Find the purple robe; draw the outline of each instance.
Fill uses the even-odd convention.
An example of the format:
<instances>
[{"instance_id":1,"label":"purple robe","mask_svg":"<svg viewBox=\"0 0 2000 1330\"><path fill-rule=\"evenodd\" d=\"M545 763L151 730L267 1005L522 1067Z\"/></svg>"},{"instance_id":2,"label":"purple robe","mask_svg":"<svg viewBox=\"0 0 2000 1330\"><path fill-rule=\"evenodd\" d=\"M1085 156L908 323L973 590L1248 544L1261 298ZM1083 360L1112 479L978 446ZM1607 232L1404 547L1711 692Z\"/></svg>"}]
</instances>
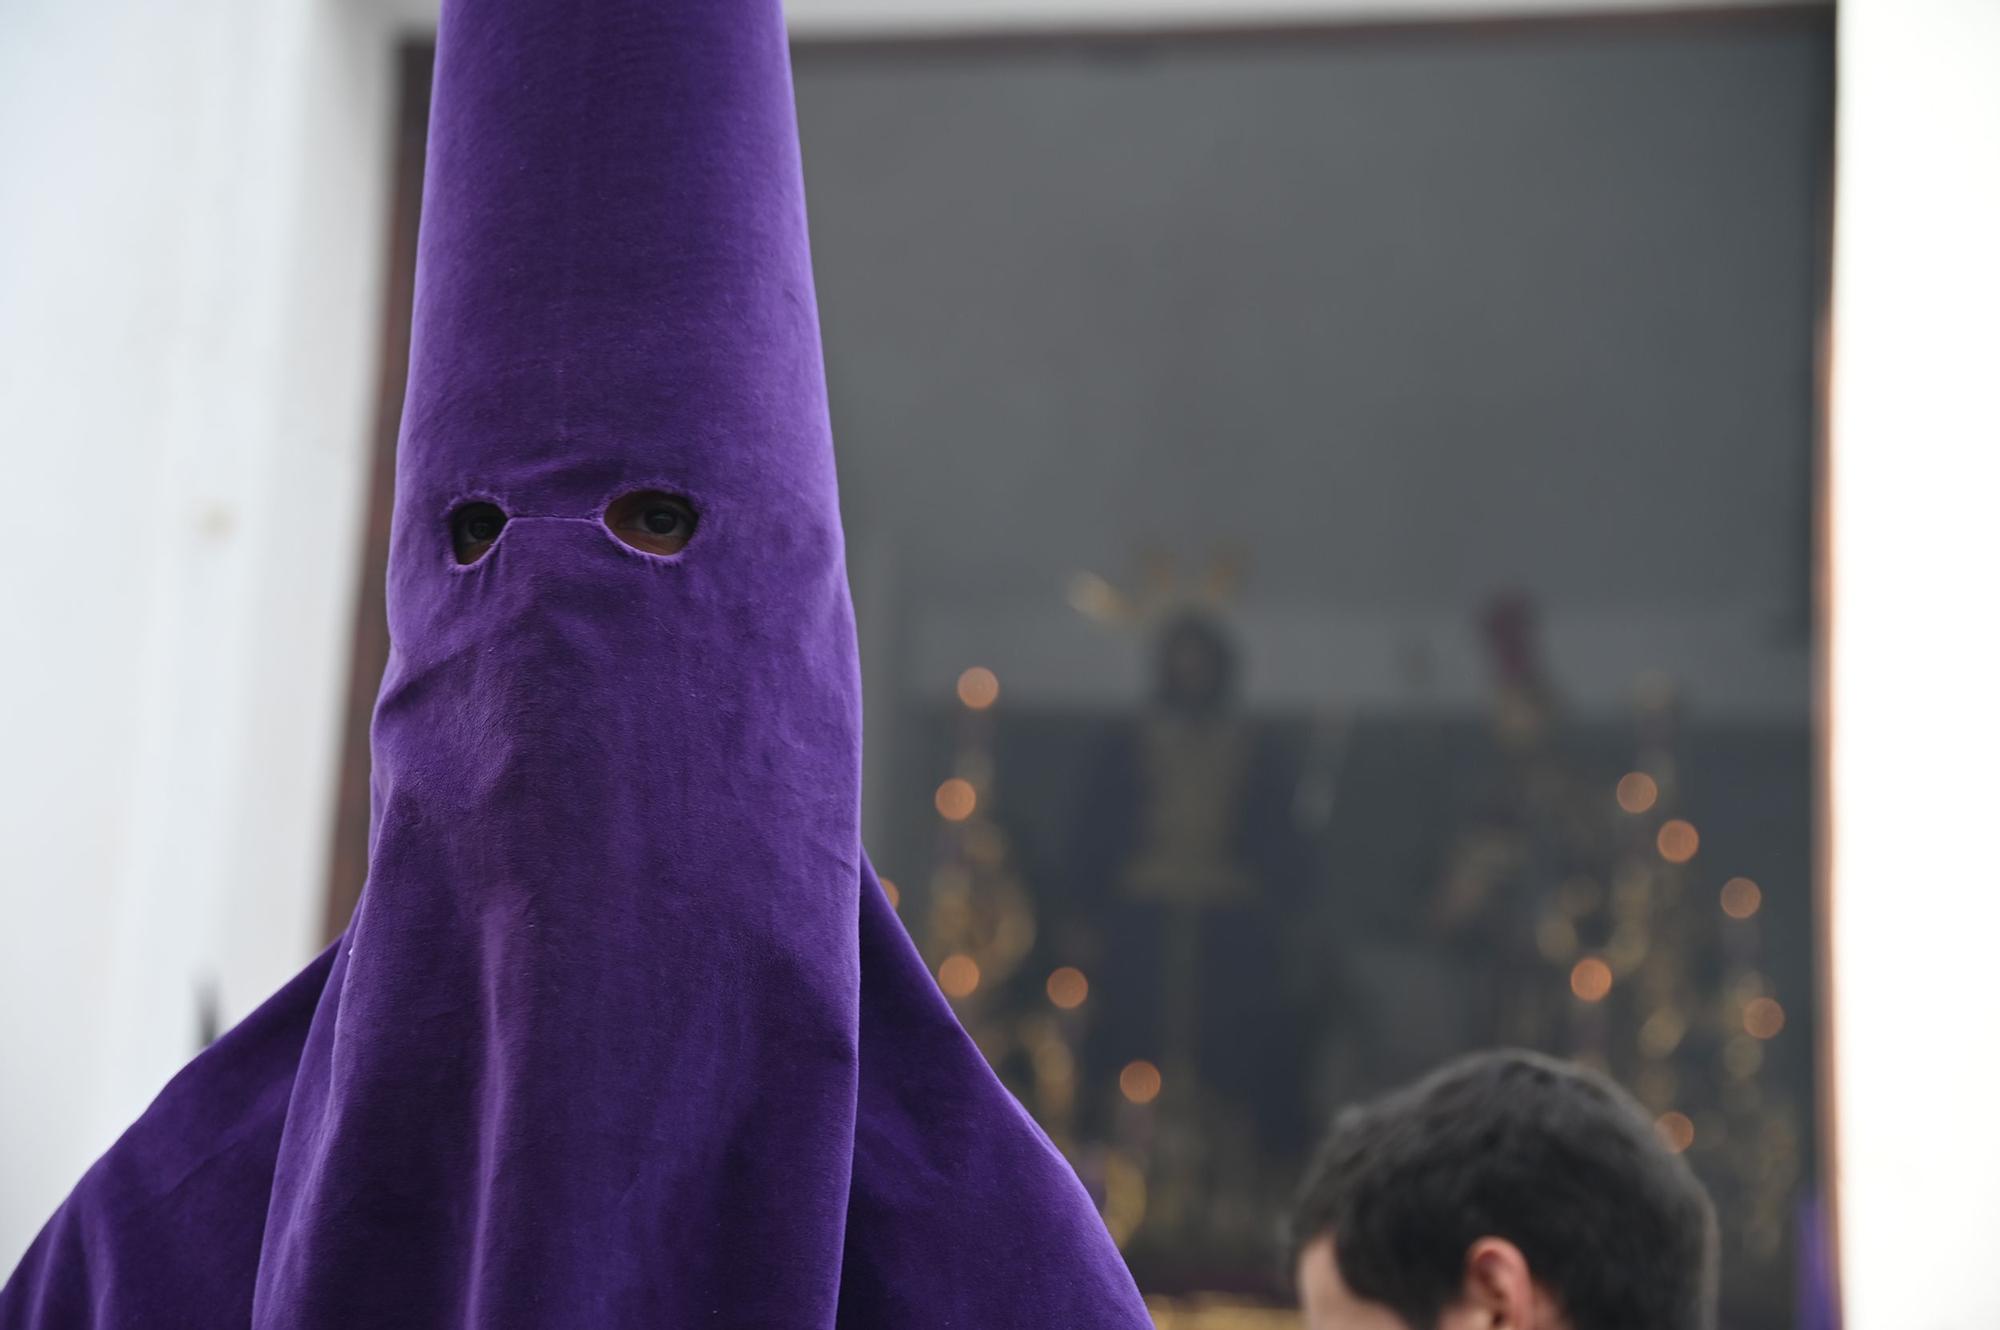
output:
<instances>
[{"instance_id":1,"label":"purple robe","mask_svg":"<svg viewBox=\"0 0 2000 1330\"><path fill-rule=\"evenodd\" d=\"M409 394L400 444L388 599L393 652L375 715L370 877L352 925L332 948L185 1069L79 1184L0 1293L0 1330L139 1327L1131 1327L1150 1324L1127 1272L1072 1171L967 1041L886 901L859 846L859 691L782 18L776 0L447 0L439 34ZM686 497L699 519L687 548L664 556L625 544L603 521L610 501L646 489ZM507 514L496 542L470 564L454 557L452 515L476 500Z\"/></svg>"}]
</instances>

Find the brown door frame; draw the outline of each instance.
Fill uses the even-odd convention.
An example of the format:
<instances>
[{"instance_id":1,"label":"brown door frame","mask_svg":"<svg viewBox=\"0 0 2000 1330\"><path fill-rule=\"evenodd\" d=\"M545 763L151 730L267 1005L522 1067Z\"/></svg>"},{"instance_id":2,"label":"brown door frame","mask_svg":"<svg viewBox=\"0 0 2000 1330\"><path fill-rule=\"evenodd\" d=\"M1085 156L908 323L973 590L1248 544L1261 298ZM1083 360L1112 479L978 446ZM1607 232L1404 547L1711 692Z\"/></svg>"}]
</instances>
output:
<instances>
[{"instance_id":1,"label":"brown door frame","mask_svg":"<svg viewBox=\"0 0 2000 1330\"><path fill-rule=\"evenodd\" d=\"M328 942L345 930L366 880L370 835L370 726L375 699L390 651L386 615L386 583L397 440L407 382L416 259L434 44L425 39L403 41L396 53L397 104L394 119L385 298L379 331L378 386L361 547L362 568L356 594L331 843L324 899L322 935Z\"/></svg>"}]
</instances>

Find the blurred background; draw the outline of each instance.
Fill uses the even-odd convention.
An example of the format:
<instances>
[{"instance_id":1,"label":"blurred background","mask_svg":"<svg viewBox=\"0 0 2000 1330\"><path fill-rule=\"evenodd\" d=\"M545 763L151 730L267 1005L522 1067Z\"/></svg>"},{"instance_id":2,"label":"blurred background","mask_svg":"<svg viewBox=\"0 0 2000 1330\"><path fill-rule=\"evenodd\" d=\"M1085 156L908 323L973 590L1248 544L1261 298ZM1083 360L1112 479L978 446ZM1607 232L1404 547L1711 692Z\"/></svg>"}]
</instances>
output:
<instances>
[{"instance_id":1,"label":"blurred background","mask_svg":"<svg viewBox=\"0 0 2000 1330\"><path fill-rule=\"evenodd\" d=\"M1996 1011L1965 938L1996 922L1987 860L1966 858L1990 783L1976 624L1996 414L1983 404L2000 218L2000 7L1980 0L1726 5L1168 0L794 0L795 76L867 705L864 833L912 935L990 1061L1076 1164L1166 1326L1291 1325L1272 1235L1307 1150L1333 1109L1471 1048L1514 1043L1588 1060L1628 1084L1719 1199L1729 1327L1829 1327L1841 1283L1854 1325L1993 1325L2000 1309L1941 1237L1917 1243L1889 1215L1917 1214L1946 1236L1994 1218L2000 1156L1975 1112L1998 1089L1965 1027ZM11 511L0 552L6 710L0 760L0 1263L9 1264L79 1173L189 1055L252 1007L342 927L366 877L367 719L387 648L381 593L419 211L434 16L419 2L24 3L0 14L0 426Z\"/></svg>"}]
</instances>

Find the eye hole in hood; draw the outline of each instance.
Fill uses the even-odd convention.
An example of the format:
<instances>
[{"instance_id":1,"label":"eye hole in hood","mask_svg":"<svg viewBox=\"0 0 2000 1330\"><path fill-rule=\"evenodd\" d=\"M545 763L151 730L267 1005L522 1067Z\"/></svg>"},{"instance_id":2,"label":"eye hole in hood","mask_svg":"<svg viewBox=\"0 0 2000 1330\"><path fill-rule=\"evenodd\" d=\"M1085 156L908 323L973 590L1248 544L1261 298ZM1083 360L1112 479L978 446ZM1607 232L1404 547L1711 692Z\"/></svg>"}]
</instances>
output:
<instances>
[{"instance_id":1,"label":"eye hole in hood","mask_svg":"<svg viewBox=\"0 0 2000 1330\"><path fill-rule=\"evenodd\" d=\"M507 514L496 505L485 500L463 504L453 512L449 522L454 556L460 565L476 563L496 542L508 520Z\"/></svg>"},{"instance_id":2,"label":"eye hole in hood","mask_svg":"<svg viewBox=\"0 0 2000 1330\"><path fill-rule=\"evenodd\" d=\"M649 489L625 495L613 501L604 513L605 526L622 542L643 552L659 555L672 555L685 548L693 537L698 523L698 516L693 506L685 498Z\"/></svg>"}]
</instances>

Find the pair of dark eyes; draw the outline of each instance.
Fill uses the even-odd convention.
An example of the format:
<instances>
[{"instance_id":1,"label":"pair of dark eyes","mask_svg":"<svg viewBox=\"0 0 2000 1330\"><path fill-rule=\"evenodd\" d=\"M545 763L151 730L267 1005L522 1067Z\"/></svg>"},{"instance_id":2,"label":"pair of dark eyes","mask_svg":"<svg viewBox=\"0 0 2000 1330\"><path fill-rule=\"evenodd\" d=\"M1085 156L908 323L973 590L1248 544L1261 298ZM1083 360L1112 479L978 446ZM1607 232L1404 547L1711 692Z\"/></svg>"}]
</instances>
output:
<instances>
[{"instance_id":1,"label":"pair of dark eyes","mask_svg":"<svg viewBox=\"0 0 2000 1330\"><path fill-rule=\"evenodd\" d=\"M694 533L698 518L693 506L683 498L657 491L640 491L614 500L604 512L604 523L625 544L650 554L671 555L686 547ZM459 506L450 517L450 529L455 559L461 564L473 564L491 548L509 520L507 514L492 502L476 501Z\"/></svg>"}]
</instances>

